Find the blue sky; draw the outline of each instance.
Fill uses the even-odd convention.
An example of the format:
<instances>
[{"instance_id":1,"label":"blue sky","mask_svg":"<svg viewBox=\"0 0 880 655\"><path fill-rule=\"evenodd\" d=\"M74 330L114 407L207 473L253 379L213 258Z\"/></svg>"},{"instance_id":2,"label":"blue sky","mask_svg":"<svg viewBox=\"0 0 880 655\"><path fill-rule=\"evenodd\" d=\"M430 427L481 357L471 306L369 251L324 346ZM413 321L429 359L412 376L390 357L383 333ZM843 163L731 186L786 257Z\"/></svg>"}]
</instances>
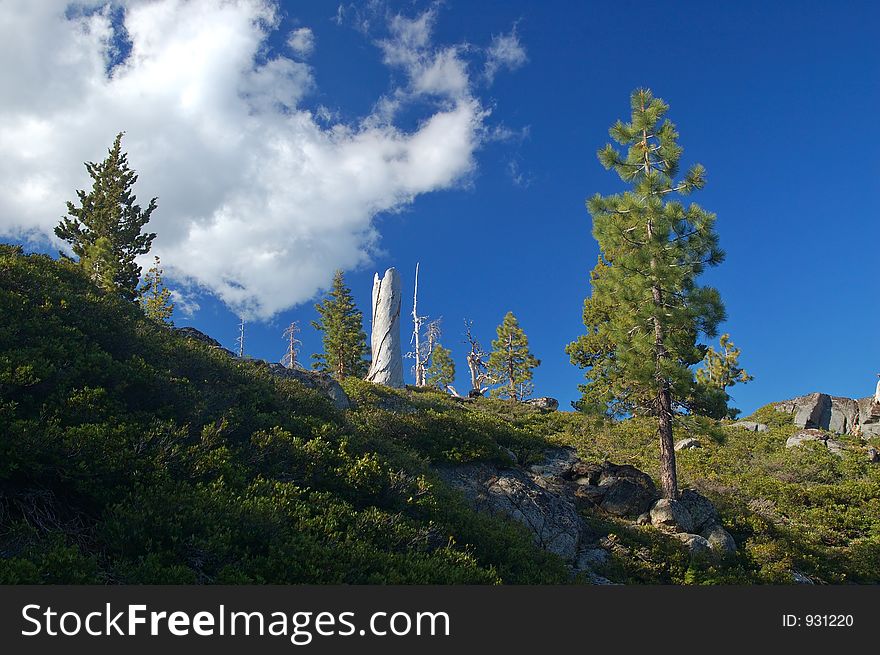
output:
<instances>
[{"instance_id":1,"label":"blue sky","mask_svg":"<svg viewBox=\"0 0 880 655\"><path fill-rule=\"evenodd\" d=\"M859 397L871 394L880 366L875 295L880 194L880 138L872 120L880 103L880 56L875 35L880 15L875 3L763 2L543 2L450 0L441 4L377 2L341 6L332 2L283 2L255 60L265 61L284 49L294 30L308 28L314 47L292 58L284 79L310 78L291 91L296 109L327 113L325 124L355 125L378 112L379 99L404 98L389 120L401 140L452 107L479 106L477 127L463 151L449 151L449 176L418 170L418 181L392 188L393 200L363 196L378 207L351 230L374 229L364 258L353 252L335 253L366 316L373 273L394 265L402 272L406 298L411 295L414 264L421 261L420 309L442 319L443 343L454 350L460 389L467 388L462 328L467 317L486 346L507 310L516 313L542 363L535 373L536 394L558 397L563 405L576 398L582 372L572 367L562 349L581 332L580 313L597 252L584 202L588 195L620 191L620 181L598 164L594 153L608 140L607 129L618 118L627 118L629 92L644 85L668 102L684 148L683 166L699 161L708 169L708 185L692 199L718 215L717 229L728 260L703 278L720 289L730 319L722 327L743 351L742 362L756 380L733 391L736 405L748 412L767 402L814 391ZM237 335L236 290L261 283L253 270L248 282L226 286L219 273L197 271L185 260L193 242L174 243L169 236L162 254L168 268L180 268L181 287L201 308L190 317L178 314L177 325L194 325L231 348ZM148 172L161 169L149 157L159 149L149 121L135 105L116 103L113 125L94 124L92 150L71 142L70 159L99 159L116 131L126 129L132 166L141 172L137 195L145 202L154 192ZM447 47L469 76L465 87L422 94L410 64L393 59L407 42L394 16L413 21L431 11L430 40L418 56L432 58ZM296 306L252 321L247 325L246 350L250 356L276 360L283 354L282 330L292 319L301 321L304 356L319 350L319 336L307 325L316 316L305 285ZM63 211L35 192L33 218L0 226L1 232L38 250L53 250L41 236ZM200 226L198 193L211 194L211 181L194 180L184 191L161 192L157 214L175 215L171 203L194 203L187 219ZM510 36L528 59L500 65L491 80L484 74L497 38ZM40 99L22 109L7 89L0 104L17 116L40 115ZM241 163L211 176L231 186ZM292 173L272 183L296 188L299 179ZM325 286L334 261L328 249L323 258ZM262 296L284 295L285 278ZM278 269L296 286L297 268ZM69 190L87 183L78 168ZM182 218L164 224L170 236L179 228ZM175 179L198 169L183 162ZM32 211L7 203L0 213ZM221 85L224 72L206 68ZM303 141L290 138L293 154ZM250 110L248 121L267 115ZM197 124L211 124L208 113ZM173 144L176 132L162 137Z\"/></svg>"}]
</instances>

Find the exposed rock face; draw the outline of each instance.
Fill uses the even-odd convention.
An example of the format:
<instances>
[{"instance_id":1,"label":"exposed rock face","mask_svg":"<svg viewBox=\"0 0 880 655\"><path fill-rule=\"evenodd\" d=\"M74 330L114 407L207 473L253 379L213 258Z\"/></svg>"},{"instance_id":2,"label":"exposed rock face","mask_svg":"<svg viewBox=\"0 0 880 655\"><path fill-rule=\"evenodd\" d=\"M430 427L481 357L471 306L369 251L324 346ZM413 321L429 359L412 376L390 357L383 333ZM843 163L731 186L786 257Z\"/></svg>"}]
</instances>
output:
<instances>
[{"instance_id":1,"label":"exposed rock face","mask_svg":"<svg viewBox=\"0 0 880 655\"><path fill-rule=\"evenodd\" d=\"M475 463L439 471L447 483L463 492L478 510L503 514L525 525L532 532L535 544L568 560L575 560L584 530L584 526L573 501L537 483L534 476L520 469L499 470L490 465Z\"/></svg>"},{"instance_id":2,"label":"exposed rock face","mask_svg":"<svg viewBox=\"0 0 880 655\"><path fill-rule=\"evenodd\" d=\"M664 498L657 501L652 507L650 511L651 523L655 526L681 533L692 533L694 530L694 523L692 517L685 507L676 500L674 500Z\"/></svg>"},{"instance_id":3,"label":"exposed rock face","mask_svg":"<svg viewBox=\"0 0 880 655\"><path fill-rule=\"evenodd\" d=\"M737 549L735 541L728 531L718 524L713 524L704 529L701 534L706 540L710 549L718 554L723 556L732 555Z\"/></svg>"},{"instance_id":4,"label":"exposed rock face","mask_svg":"<svg viewBox=\"0 0 880 655\"><path fill-rule=\"evenodd\" d=\"M193 327L186 326L184 327L173 327L172 330L179 335L191 339L198 341L219 349L234 357L234 353L222 347L220 343L214 339Z\"/></svg>"},{"instance_id":5,"label":"exposed rock face","mask_svg":"<svg viewBox=\"0 0 880 655\"><path fill-rule=\"evenodd\" d=\"M822 429L838 434L860 434L865 437L880 435L880 406L870 397L857 400L843 397L836 397L821 393L813 393L774 404L775 409L792 415L794 424L798 427L807 429L812 428Z\"/></svg>"},{"instance_id":6,"label":"exposed rock face","mask_svg":"<svg viewBox=\"0 0 880 655\"><path fill-rule=\"evenodd\" d=\"M390 387L400 388L404 387L400 327L401 289L401 279L394 268L389 268L382 279L375 273L372 294L372 324L371 343L372 361L367 380Z\"/></svg>"},{"instance_id":7,"label":"exposed rock face","mask_svg":"<svg viewBox=\"0 0 880 655\"><path fill-rule=\"evenodd\" d=\"M702 447L702 443L698 439L694 438L687 438L676 442L674 446L674 450L677 451L700 448Z\"/></svg>"},{"instance_id":8,"label":"exposed rock face","mask_svg":"<svg viewBox=\"0 0 880 655\"><path fill-rule=\"evenodd\" d=\"M810 442L817 442L823 444L831 452L836 455L841 456L845 447L841 442L831 439L826 434L819 430L815 429L807 429L799 432L788 438L786 442L786 448L792 448L801 446L805 443Z\"/></svg>"},{"instance_id":9,"label":"exposed rock face","mask_svg":"<svg viewBox=\"0 0 880 655\"><path fill-rule=\"evenodd\" d=\"M326 373L309 371L295 368L288 368L278 363L269 363L268 365L271 373L277 376L295 380L310 388L315 389L330 399L336 408L342 410L349 409L351 405L350 400L343 389L336 380Z\"/></svg>"},{"instance_id":10,"label":"exposed rock face","mask_svg":"<svg viewBox=\"0 0 880 655\"><path fill-rule=\"evenodd\" d=\"M543 461L524 469L518 467L504 468L485 463L475 463L438 468L437 472L446 483L462 492L475 509L505 515L523 524L531 531L535 544L566 559L574 573L584 574L587 579L597 584L610 584L608 580L595 574L592 569L605 563L609 549L614 549L611 539L598 539L578 513L584 507L597 508L614 515L628 518L644 525L650 523L654 513L651 507L671 507L672 523L679 532L678 537L688 536L685 542L694 557L714 551L718 555L737 549L733 539L718 523L718 513L709 500L692 490L683 490L680 501L660 500L651 477L632 466L605 462L601 464L582 462L571 447L549 449Z\"/></svg>"},{"instance_id":11,"label":"exposed rock face","mask_svg":"<svg viewBox=\"0 0 880 655\"><path fill-rule=\"evenodd\" d=\"M710 555L712 551L709 541L703 537L699 535L687 533L680 533L675 536L686 545L690 553L692 558L704 558Z\"/></svg>"},{"instance_id":12,"label":"exposed rock face","mask_svg":"<svg viewBox=\"0 0 880 655\"><path fill-rule=\"evenodd\" d=\"M559 406L558 400L548 397L539 397L537 398L533 398L525 401L525 403L544 411L556 411Z\"/></svg>"},{"instance_id":13,"label":"exposed rock face","mask_svg":"<svg viewBox=\"0 0 880 655\"><path fill-rule=\"evenodd\" d=\"M750 421L739 421L732 424L733 426L737 427L751 431L758 432L762 432L767 431L768 427L766 424Z\"/></svg>"},{"instance_id":14,"label":"exposed rock face","mask_svg":"<svg viewBox=\"0 0 880 655\"><path fill-rule=\"evenodd\" d=\"M692 489L685 489L680 493L679 502L689 513L693 521L695 531L700 533L708 527L719 523L720 519L719 515L716 509L709 499Z\"/></svg>"}]
</instances>

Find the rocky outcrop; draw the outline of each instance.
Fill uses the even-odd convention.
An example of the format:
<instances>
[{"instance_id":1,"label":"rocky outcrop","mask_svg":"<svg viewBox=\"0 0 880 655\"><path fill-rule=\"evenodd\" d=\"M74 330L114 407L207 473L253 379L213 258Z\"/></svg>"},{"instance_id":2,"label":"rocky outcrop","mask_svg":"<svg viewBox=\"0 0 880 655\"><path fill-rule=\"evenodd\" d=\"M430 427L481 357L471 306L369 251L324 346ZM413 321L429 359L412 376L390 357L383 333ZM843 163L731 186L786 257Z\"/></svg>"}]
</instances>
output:
<instances>
[{"instance_id":1,"label":"rocky outcrop","mask_svg":"<svg viewBox=\"0 0 880 655\"><path fill-rule=\"evenodd\" d=\"M311 371L295 368L288 368L278 363L268 363L269 370L275 376L295 380L307 387L318 391L329 399L337 409L344 410L350 408L351 404L348 396L339 383L327 373Z\"/></svg>"},{"instance_id":2,"label":"rocky outcrop","mask_svg":"<svg viewBox=\"0 0 880 655\"><path fill-rule=\"evenodd\" d=\"M799 432L788 438L786 442L786 448L793 448L801 446L806 443L813 442L821 443L832 453L841 457L845 447L841 442L830 438L827 434L817 429L807 429Z\"/></svg>"},{"instance_id":3,"label":"rocky outcrop","mask_svg":"<svg viewBox=\"0 0 880 655\"><path fill-rule=\"evenodd\" d=\"M876 436L880 435L880 404L876 404L873 397L863 398L858 400L849 398L832 396L822 393L812 393L774 404L774 408L778 411L791 414L795 425L800 428L809 429L820 429L837 434L859 434L864 437Z\"/></svg>"},{"instance_id":4,"label":"rocky outcrop","mask_svg":"<svg viewBox=\"0 0 880 655\"><path fill-rule=\"evenodd\" d=\"M527 404L543 411L556 411L559 406L558 400L548 397L537 397L539 398L534 398L523 401Z\"/></svg>"},{"instance_id":5,"label":"rocky outcrop","mask_svg":"<svg viewBox=\"0 0 880 655\"><path fill-rule=\"evenodd\" d=\"M695 438L687 438L679 441L674 444L674 450L677 451L701 448L702 444L699 439Z\"/></svg>"},{"instance_id":6,"label":"rocky outcrop","mask_svg":"<svg viewBox=\"0 0 880 655\"><path fill-rule=\"evenodd\" d=\"M437 472L445 482L462 493L475 509L506 516L526 526L532 534L535 544L567 560L574 573L586 574L587 579L599 584L610 582L593 573L593 569L607 561L608 552L582 518L579 510L590 508L642 524L650 523L656 513L658 524L668 530L694 537L685 543L694 555L704 553L727 554L736 548L732 538L719 524L717 512L710 501L693 490L684 490L679 501L660 500L651 477L631 465L619 465L608 462L598 464L582 462L572 448L555 448L548 451L543 461L527 468L515 467L505 468L486 463L475 463L437 468ZM670 508L670 518L661 521L661 508Z\"/></svg>"},{"instance_id":7,"label":"rocky outcrop","mask_svg":"<svg viewBox=\"0 0 880 655\"><path fill-rule=\"evenodd\" d=\"M658 527L680 533L693 533L694 529L694 524L693 519L687 509L676 500L664 499L657 500L650 511L651 523Z\"/></svg>"},{"instance_id":8,"label":"rocky outcrop","mask_svg":"<svg viewBox=\"0 0 880 655\"><path fill-rule=\"evenodd\" d=\"M233 352L223 347L219 342L195 328L188 326L182 327L171 327L172 331L179 335L205 344L211 347L216 348L228 355L232 357L237 356Z\"/></svg>"},{"instance_id":9,"label":"rocky outcrop","mask_svg":"<svg viewBox=\"0 0 880 655\"><path fill-rule=\"evenodd\" d=\"M390 387L404 388L403 373L402 351L400 331L401 291L401 280L394 268L389 268L382 279L375 273L372 294L372 321L371 344L372 361L367 380Z\"/></svg>"},{"instance_id":10,"label":"rocky outcrop","mask_svg":"<svg viewBox=\"0 0 880 655\"><path fill-rule=\"evenodd\" d=\"M735 427L737 427L751 431L758 432L763 432L768 430L768 426L766 424L750 421L739 421L732 424Z\"/></svg>"}]
</instances>

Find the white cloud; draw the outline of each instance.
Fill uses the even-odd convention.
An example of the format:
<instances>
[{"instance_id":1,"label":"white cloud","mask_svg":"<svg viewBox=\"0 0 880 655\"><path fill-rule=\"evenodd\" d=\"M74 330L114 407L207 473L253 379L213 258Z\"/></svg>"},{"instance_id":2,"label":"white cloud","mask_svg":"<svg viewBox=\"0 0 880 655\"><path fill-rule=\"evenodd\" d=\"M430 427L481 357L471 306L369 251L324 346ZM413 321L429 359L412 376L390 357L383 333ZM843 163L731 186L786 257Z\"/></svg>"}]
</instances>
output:
<instances>
[{"instance_id":1,"label":"white cloud","mask_svg":"<svg viewBox=\"0 0 880 655\"><path fill-rule=\"evenodd\" d=\"M162 0L125 2L124 25L132 47L126 59L107 74L118 39L109 10L77 15L58 3L9 0L0 10L0 100L0 181L0 235L49 239L74 190L90 186L81 162L102 160L117 131L127 131L123 145L140 177L136 189L142 206L154 195L160 198L149 229L158 233L153 250L160 256L170 278L212 291L235 311L262 319L309 299L329 284L334 268L349 269L368 262L379 237L372 220L378 212L398 210L422 194L458 185L474 168L474 153L484 136L486 112L472 92L461 49L432 45L433 9L415 18L393 17L381 49L387 65L404 70L407 83L378 101L374 113L357 124L342 124L327 110L310 111L302 106L315 84L311 67L267 50L267 39L280 25L275 5L268 0ZM393 125L394 108L417 97L425 114L416 129L407 132Z\"/></svg>"},{"instance_id":2,"label":"white cloud","mask_svg":"<svg viewBox=\"0 0 880 655\"><path fill-rule=\"evenodd\" d=\"M315 38L311 29L307 27L301 27L291 32L287 42L289 47L297 54L302 57L308 57L314 49L315 43Z\"/></svg>"},{"instance_id":3,"label":"white cloud","mask_svg":"<svg viewBox=\"0 0 880 655\"><path fill-rule=\"evenodd\" d=\"M487 50L487 59L484 69L484 75L491 82L500 69L515 70L525 64L528 60L526 52L520 41L515 28L510 33L494 36L491 44Z\"/></svg>"}]
</instances>

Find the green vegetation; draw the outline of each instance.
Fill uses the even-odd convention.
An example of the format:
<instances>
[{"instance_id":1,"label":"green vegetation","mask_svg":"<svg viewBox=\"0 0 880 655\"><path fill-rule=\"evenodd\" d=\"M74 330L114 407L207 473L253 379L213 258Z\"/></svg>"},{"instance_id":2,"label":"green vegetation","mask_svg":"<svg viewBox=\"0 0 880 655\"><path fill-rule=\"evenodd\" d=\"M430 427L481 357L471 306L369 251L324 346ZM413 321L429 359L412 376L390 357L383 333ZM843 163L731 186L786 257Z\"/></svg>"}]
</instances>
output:
<instances>
[{"instance_id":1,"label":"green vegetation","mask_svg":"<svg viewBox=\"0 0 880 655\"><path fill-rule=\"evenodd\" d=\"M132 189L139 176L128 167L127 154L121 150L122 133L118 133L106 159L102 163L86 162L85 166L94 183L91 191L77 190L79 208L72 202L67 203L68 216L63 218L55 230L55 235L69 243L81 266L105 289L112 288L129 301L138 297L137 287L142 269L135 262L136 257L149 252L155 234L141 232L156 208L156 198L152 199L145 211L137 203Z\"/></svg>"},{"instance_id":2,"label":"green vegetation","mask_svg":"<svg viewBox=\"0 0 880 655\"><path fill-rule=\"evenodd\" d=\"M328 372L340 380L350 376L362 377L367 373L368 363L364 358L369 352L364 331L362 313L356 307L351 291L345 284L344 276L342 270L336 270L332 286L327 298L315 305L320 318L311 325L321 333L324 351L313 355L315 369Z\"/></svg>"},{"instance_id":3,"label":"green vegetation","mask_svg":"<svg viewBox=\"0 0 880 655\"><path fill-rule=\"evenodd\" d=\"M431 466L476 461L509 465L512 453L521 464L537 463L547 445L573 445L585 460L633 464L657 478L656 424L650 416L615 422L600 414L541 412L514 401L483 398L465 402L432 388L392 390L349 377L342 382L355 407L339 413L324 397L292 380L273 376L264 362L232 358L221 350L180 336L147 317L133 304L98 289L73 262L23 255L18 247L0 246L0 583L566 583L569 577L560 559L535 549L525 528L511 521L474 512L436 477ZM795 430L788 416L765 407L754 418L770 425L768 432L754 433L703 417L677 417L679 434L699 437L704 447L679 453L680 480L711 498L740 547L736 556L724 562L691 562L682 545L655 529L587 510L583 514L597 541L613 555L597 572L617 581L636 583L789 583L794 570L824 583L880 583L880 466L869 464L858 439L839 437L851 447L839 459L818 444L787 450L784 441Z\"/></svg>"},{"instance_id":4,"label":"green vegetation","mask_svg":"<svg viewBox=\"0 0 880 655\"><path fill-rule=\"evenodd\" d=\"M741 352L730 339L730 334L722 334L719 340L721 352L716 351L711 345L707 348L702 367L696 370L696 382L695 397L698 403L692 403L691 410L703 415L715 418L735 418L741 411L728 406L730 397L726 390L738 383L746 384L754 378L738 365ZM703 399L702 405L698 399Z\"/></svg>"},{"instance_id":5,"label":"green vegetation","mask_svg":"<svg viewBox=\"0 0 880 655\"><path fill-rule=\"evenodd\" d=\"M540 451L540 442L492 417L471 421L438 393L416 397L420 412L400 415L370 406L342 415L327 400L294 381L273 377L264 363L234 359L218 349L179 336L146 317L136 305L95 288L75 263L22 254L18 247L0 246L0 582L11 583L529 583L565 581L562 562L534 548L523 527L474 513L436 480L428 464L473 458L504 459L503 445L522 453Z\"/></svg>"},{"instance_id":6,"label":"green vegetation","mask_svg":"<svg viewBox=\"0 0 880 655\"><path fill-rule=\"evenodd\" d=\"M625 156L608 143L597 155L605 169L613 169L630 190L609 196L595 195L586 202L601 255L591 277L592 295L585 301L584 320L587 332L567 348L573 363L588 370L583 403L616 413L635 412L655 416L660 447L662 493L667 498L678 497L673 433L673 416L693 396L694 376L692 369L704 356L696 341L700 335L714 336L718 323L724 319L724 309L717 290L696 284L705 267L718 265L723 258L714 229L715 216L693 203L688 206L673 198L704 187L706 173L699 163L678 179L681 150L675 125L664 117L669 107L645 88L631 93L631 122L618 121L608 130L612 139L627 149Z\"/></svg>"},{"instance_id":7,"label":"green vegetation","mask_svg":"<svg viewBox=\"0 0 880 655\"><path fill-rule=\"evenodd\" d=\"M499 385L490 392L493 397L521 400L531 395L533 388L531 381L533 376L533 369L540 365L540 361L531 354L528 339L513 312L507 312L502 323L496 330L497 337L492 343L492 349L488 361L488 372L493 382Z\"/></svg>"}]
</instances>

